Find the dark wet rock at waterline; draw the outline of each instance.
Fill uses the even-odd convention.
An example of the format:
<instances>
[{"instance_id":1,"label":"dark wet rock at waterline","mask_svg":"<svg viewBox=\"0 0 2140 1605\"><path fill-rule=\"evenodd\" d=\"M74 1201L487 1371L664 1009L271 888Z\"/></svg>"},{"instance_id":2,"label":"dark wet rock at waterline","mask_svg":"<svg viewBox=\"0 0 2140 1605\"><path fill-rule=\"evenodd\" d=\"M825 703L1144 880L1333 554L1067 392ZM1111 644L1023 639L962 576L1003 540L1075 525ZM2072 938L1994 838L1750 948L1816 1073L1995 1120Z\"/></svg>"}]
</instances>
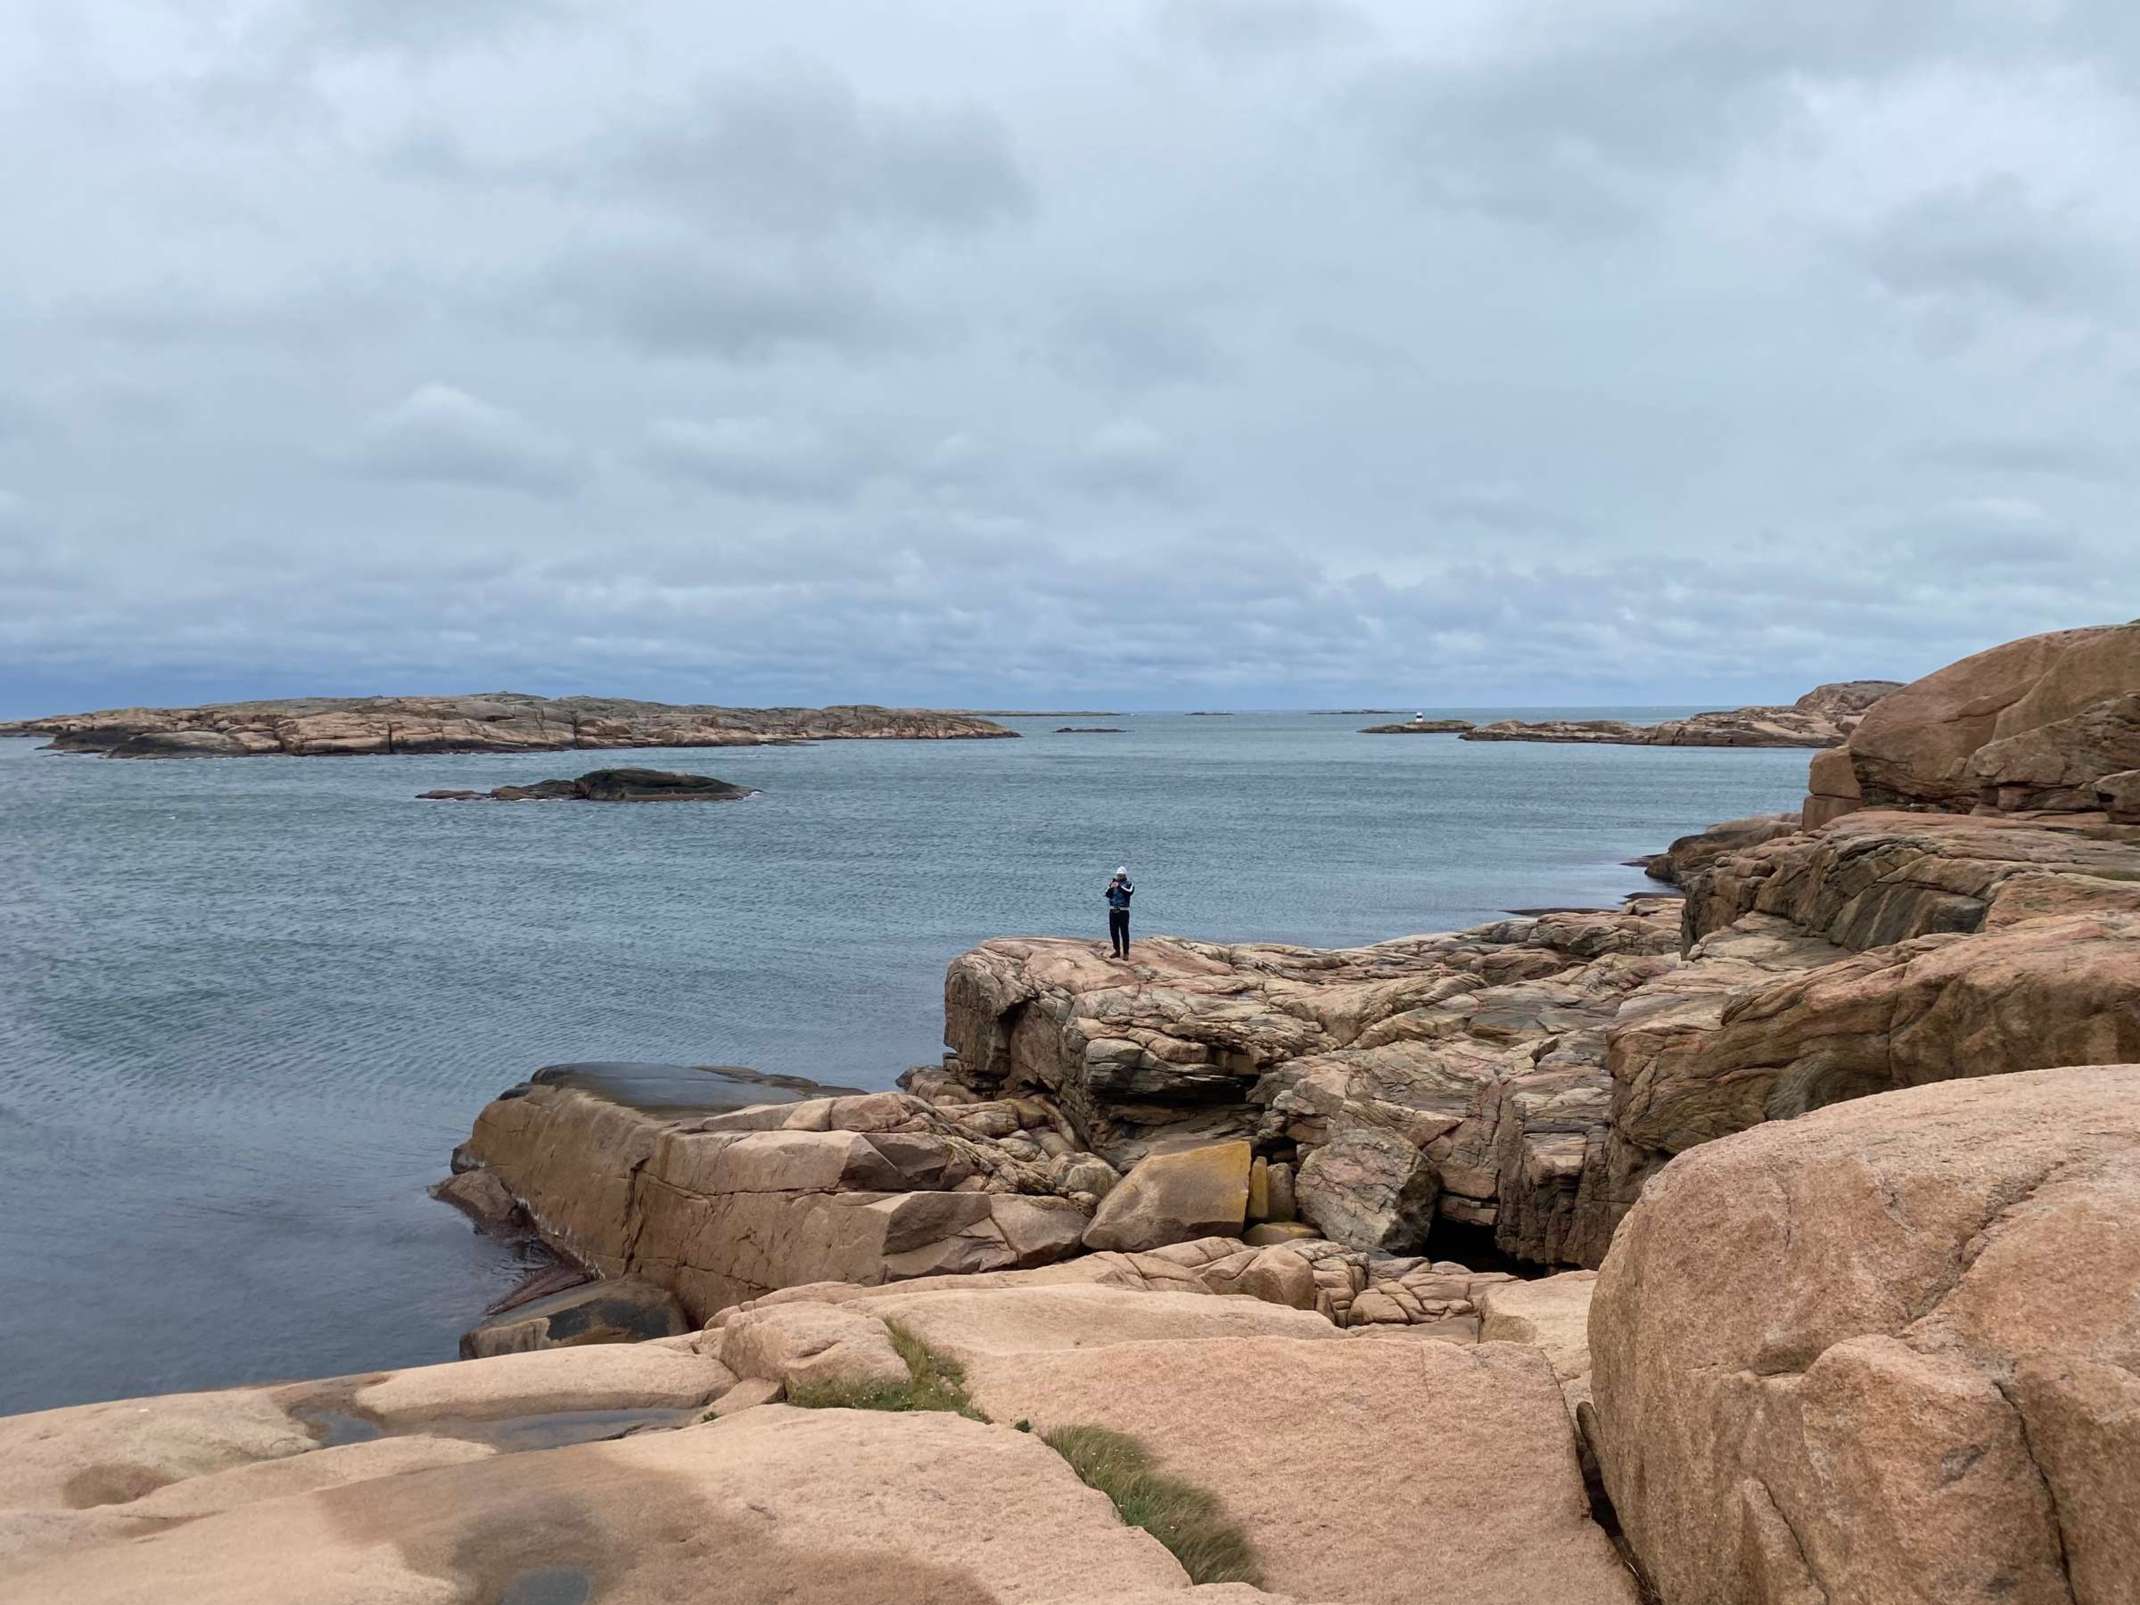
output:
<instances>
[{"instance_id":1,"label":"dark wet rock at waterline","mask_svg":"<svg viewBox=\"0 0 2140 1605\"><path fill-rule=\"evenodd\" d=\"M692 1329L682 1308L666 1289L637 1277L590 1281L549 1296L518 1304L481 1322L461 1337L459 1349L463 1359L591 1344L637 1342L680 1335Z\"/></svg>"},{"instance_id":2,"label":"dark wet rock at waterline","mask_svg":"<svg viewBox=\"0 0 2140 1605\"><path fill-rule=\"evenodd\" d=\"M547 780L528 786L502 786L486 792L464 789L440 789L419 794L419 800L488 801L571 800L618 802L731 801L755 795L754 790L707 776L639 768L618 768L593 771L574 779Z\"/></svg>"}]
</instances>

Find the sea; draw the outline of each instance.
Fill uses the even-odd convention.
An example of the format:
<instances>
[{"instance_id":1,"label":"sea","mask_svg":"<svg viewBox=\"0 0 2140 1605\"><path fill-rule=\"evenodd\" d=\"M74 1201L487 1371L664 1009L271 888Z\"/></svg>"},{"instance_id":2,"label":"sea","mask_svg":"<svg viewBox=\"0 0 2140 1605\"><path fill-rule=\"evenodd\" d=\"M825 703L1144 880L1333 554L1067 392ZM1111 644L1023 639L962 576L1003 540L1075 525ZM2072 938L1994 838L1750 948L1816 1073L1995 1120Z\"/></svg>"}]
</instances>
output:
<instances>
[{"instance_id":1,"label":"sea","mask_svg":"<svg viewBox=\"0 0 2140 1605\"><path fill-rule=\"evenodd\" d=\"M940 1054L943 968L962 949L999 934L1106 937L1102 889L1118 864L1136 881L1135 934L1338 946L1476 924L1521 907L1610 905L1650 884L1624 861L1716 820L1797 805L1807 752L1466 743L1449 736L1363 736L1369 715L1237 714L1004 719L1023 739L559 754L115 761L0 740L0 1414L116 1397L436 1362L525 1269L526 1251L488 1239L426 1193L486 1100L546 1064L592 1060L741 1065L871 1089ZM430 788L490 788L623 763L714 774L760 792L726 805L418 802ZM1663 718L1691 709L1426 709L1430 716ZM1120 726L1119 734L1056 734L1060 724Z\"/></svg>"}]
</instances>

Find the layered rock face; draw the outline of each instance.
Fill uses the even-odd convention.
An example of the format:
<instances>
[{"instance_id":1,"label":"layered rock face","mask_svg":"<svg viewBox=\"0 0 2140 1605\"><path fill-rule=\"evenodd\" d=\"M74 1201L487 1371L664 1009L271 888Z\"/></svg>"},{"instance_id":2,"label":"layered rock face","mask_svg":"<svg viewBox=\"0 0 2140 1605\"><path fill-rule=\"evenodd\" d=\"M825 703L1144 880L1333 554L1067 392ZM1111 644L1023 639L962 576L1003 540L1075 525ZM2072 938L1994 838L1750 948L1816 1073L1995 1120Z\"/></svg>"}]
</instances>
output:
<instances>
[{"instance_id":1,"label":"layered rock face","mask_svg":"<svg viewBox=\"0 0 2140 1605\"><path fill-rule=\"evenodd\" d=\"M584 1087L530 1083L485 1108L456 1165L479 1166L500 1181L552 1245L603 1277L637 1276L672 1291L695 1319L796 1282L827 1280L867 1283L943 1272L980 1271L1045 1263L1079 1249L1096 1196L1082 1190L1098 1161L1069 1147L1045 1110L1029 1102L963 1113L965 1124L910 1094L892 1093L809 1100L708 1116L649 1112ZM987 1131L1045 1130L1063 1150L1057 1159L1028 1163L986 1137Z\"/></svg>"},{"instance_id":2,"label":"layered rock face","mask_svg":"<svg viewBox=\"0 0 2140 1605\"><path fill-rule=\"evenodd\" d=\"M1865 680L1824 684L1787 706L1757 706L1703 713L1646 725L1617 720L1498 721L1464 731L1461 739L1480 741L1526 741L1584 744L1755 747L1833 747L1845 741L1871 707L1900 686L1900 682Z\"/></svg>"},{"instance_id":3,"label":"layered rock face","mask_svg":"<svg viewBox=\"0 0 2140 1605\"><path fill-rule=\"evenodd\" d=\"M666 704L591 697L545 698L512 693L461 696L291 699L168 709L119 709L34 719L9 727L11 733L48 737L52 749L123 757L161 757L546 751L579 748L704 747L855 738L938 739L1012 737L1016 732L982 718L952 712L867 706L761 709Z\"/></svg>"},{"instance_id":4,"label":"layered rock face","mask_svg":"<svg viewBox=\"0 0 2140 1605\"><path fill-rule=\"evenodd\" d=\"M1743 1133L1686 1154L1655 1178L1620 1230L1598 1282L1589 1327L1599 1454L1620 1521L1665 1605L1792 1605L1820 1599L1832 1605L2103 1605L2131 1599L2140 1559L2140 1374L2140 1065L2048 1069L1889 1093Z\"/></svg>"},{"instance_id":5,"label":"layered rock face","mask_svg":"<svg viewBox=\"0 0 2140 1605\"><path fill-rule=\"evenodd\" d=\"M1844 749L1813 767L1805 816L1811 827L1858 809L1898 806L1966 809L1979 803L2002 811L2037 810L2085 812L2115 807L2130 816L2130 774L2140 770L2140 623L2060 632L2019 640L1973 655L1912 683L1873 706Z\"/></svg>"}]
</instances>

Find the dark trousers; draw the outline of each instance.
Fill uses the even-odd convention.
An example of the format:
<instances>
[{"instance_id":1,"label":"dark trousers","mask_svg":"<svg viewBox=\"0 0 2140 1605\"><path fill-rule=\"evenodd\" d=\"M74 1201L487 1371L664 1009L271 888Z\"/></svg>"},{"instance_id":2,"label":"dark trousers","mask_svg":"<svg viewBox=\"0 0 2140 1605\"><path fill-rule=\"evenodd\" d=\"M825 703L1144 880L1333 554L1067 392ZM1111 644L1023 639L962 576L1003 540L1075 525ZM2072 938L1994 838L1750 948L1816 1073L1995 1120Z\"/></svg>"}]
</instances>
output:
<instances>
[{"instance_id":1,"label":"dark trousers","mask_svg":"<svg viewBox=\"0 0 2140 1605\"><path fill-rule=\"evenodd\" d=\"M1129 910L1110 908L1108 915L1109 933L1115 957L1127 957L1129 953Z\"/></svg>"}]
</instances>

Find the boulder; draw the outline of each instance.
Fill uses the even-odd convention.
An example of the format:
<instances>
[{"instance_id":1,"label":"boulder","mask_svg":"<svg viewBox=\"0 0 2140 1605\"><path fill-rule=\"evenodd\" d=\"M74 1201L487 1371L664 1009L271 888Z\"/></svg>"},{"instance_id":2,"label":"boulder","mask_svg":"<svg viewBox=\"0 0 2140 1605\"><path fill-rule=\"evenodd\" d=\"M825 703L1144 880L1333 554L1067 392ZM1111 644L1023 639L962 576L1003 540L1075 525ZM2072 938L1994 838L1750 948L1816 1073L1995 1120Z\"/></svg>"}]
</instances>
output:
<instances>
[{"instance_id":1,"label":"boulder","mask_svg":"<svg viewBox=\"0 0 2140 1605\"><path fill-rule=\"evenodd\" d=\"M2140 765L2140 708L2131 700L2140 689L2140 623L2056 632L2019 640L1972 655L1911 683L1874 704L1848 740L1848 780L1837 766L1815 772L1807 814L1808 825L1827 822L1853 800L1864 806L1927 806L1965 810L1979 802L1998 809L2093 810L2095 782L2105 775Z\"/></svg>"},{"instance_id":2,"label":"boulder","mask_svg":"<svg viewBox=\"0 0 2140 1605\"><path fill-rule=\"evenodd\" d=\"M691 1329L683 1310L668 1290L638 1278L596 1281L513 1306L465 1333L459 1345L463 1359L587 1344L628 1343L675 1336Z\"/></svg>"},{"instance_id":3,"label":"boulder","mask_svg":"<svg viewBox=\"0 0 2140 1605\"><path fill-rule=\"evenodd\" d=\"M1543 1350L1572 1412L1590 1396L1589 1314L1597 1275L1594 1271L1570 1271L1541 1279L1504 1279L1480 1291L1477 1302L1481 1318L1480 1341L1528 1344Z\"/></svg>"},{"instance_id":4,"label":"boulder","mask_svg":"<svg viewBox=\"0 0 2140 1605\"><path fill-rule=\"evenodd\" d=\"M2128 1600L2140 1561L2140 1510L2132 1479L2140 1444L2140 1064L2053 1069L1944 1083L1866 1098L1702 1146L1666 1167L1622 1225L1596 1286L1590 1329L1599 1456L1618 1517L1663 1603L2041 1605Z\"/></svg>"},{"instance_id":5,"label":"boulder","mask_svg":"<svg viewBox=\"0 0 2140 1605\"><path fill-rule=\"evenodd\" d=\"M1425 1242L1433 1220L1441 1182L1434 1168L1415 1145L1394 1133L1363 1127L1344 1132L1308 1155L1300 1168L1297 1191L1300 1211L1331 1240L1356 1249L1413 1250Z\"/></svg>"},{"instance_id":6,"label":"boulder","mask_svg":"<svg viewBox=\"0 0 2140 1605\"><path fill-rule=\"evenodd\" d=\"M1509 1345L1303 1341L1286 1337L1216 1337L1194 1342L1145 1342L1059 1348L968 1368L968 1387L977 1404L995 1420L1029 1420L1035 1432L1086 1424L1131 1434L1167 1471L1209 1490L1257 1546L1266 1586L1305 1599L1357 1605L1635 1605L1635 1587L1605 1534L1590 1518L1567 1413L1547 1362L1537 1350Z\"/></svg>"},{"instance_id":7,"label":"boulder","mask_svg":"<svg viewBox=\"0 0 2140 1605\"><path fill-rule=\"evenodd\" d=\"M1726 821L1674 840L1663 853L1652 856L1642 863L1648 877L1670 884L1684 884L1691 873L1705 869L1723 855L1797 832L1800 827L1797 813L1775 813Z\"/></svg>"},{"instance_id":8,"label":"boulder","mask_svg":"<svg viewBox=\"0 0 2140 1605\"><path fill-rule=\"evenodd\" d=\"M1149 1156L1137 1164L1106 1194L1082 1238L1086 1248L1137 1251L1209 1235L1238 1235L1244 1226L1249 1197L1253 1153L1247 1140L1239 1140Z\"/></svg>"}]
</instances>

